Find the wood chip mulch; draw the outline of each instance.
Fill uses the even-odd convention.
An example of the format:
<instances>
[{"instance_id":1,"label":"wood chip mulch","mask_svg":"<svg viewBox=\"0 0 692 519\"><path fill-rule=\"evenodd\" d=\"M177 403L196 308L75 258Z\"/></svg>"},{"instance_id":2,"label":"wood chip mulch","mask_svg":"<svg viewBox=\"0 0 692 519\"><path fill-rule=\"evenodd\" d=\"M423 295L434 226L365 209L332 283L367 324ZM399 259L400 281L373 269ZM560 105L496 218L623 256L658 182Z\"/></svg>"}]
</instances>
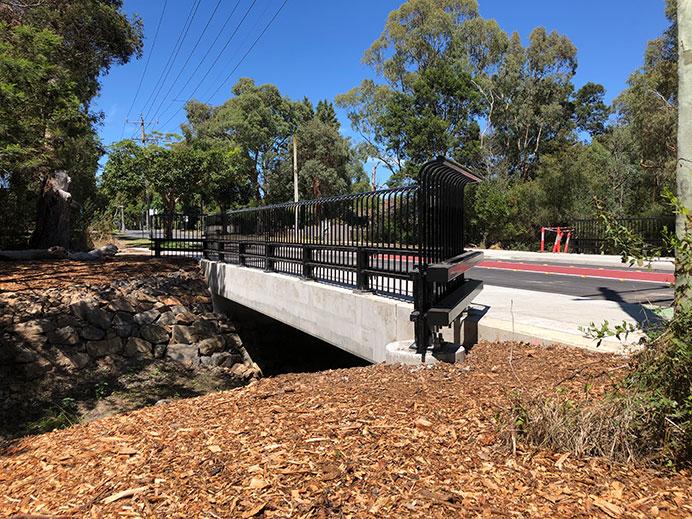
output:
<instances>
[{"instance_id":1,"label":"wood chip mulch","mask_svg":"<svg viewBox=\"0 0 692 519\"><path fill-rule=\"evenodd\" d=\"M577 459L570 455L521 446L514 455L497 430L512 392L520 389L555 394L557 388L579 396L587 383L602 389L623 369L623 359L562 348L533 348L517 344L480 344L461 365L420 368L381 365L308 374L291 374L265 379L244 388L164 404L0 446L0 515L31 514L57 517L427 517L596 517L690 517L692 511L691 475L685 472L673 473L637 465L610 464L599 458Z\"/></svg>"},{"instance_id":2,"label":"wood chip mulch","mask_svg":"<svg viewBox=\"0 0 692 519\"><path fill-rule=\"evenodd\" d=\"M71 261L65 260L16 262L0 261L0 292L20 292L26 290L37 290L49 288L69 286L76 283L96 285L107 284L117 280L143 278L163 272L174 272L181 268L195 268L196 264L194 260L182 258L172 258L160 259L147 256L127 256L119 255L115 258L103 261Z\"/></svg>"}]
</instances>

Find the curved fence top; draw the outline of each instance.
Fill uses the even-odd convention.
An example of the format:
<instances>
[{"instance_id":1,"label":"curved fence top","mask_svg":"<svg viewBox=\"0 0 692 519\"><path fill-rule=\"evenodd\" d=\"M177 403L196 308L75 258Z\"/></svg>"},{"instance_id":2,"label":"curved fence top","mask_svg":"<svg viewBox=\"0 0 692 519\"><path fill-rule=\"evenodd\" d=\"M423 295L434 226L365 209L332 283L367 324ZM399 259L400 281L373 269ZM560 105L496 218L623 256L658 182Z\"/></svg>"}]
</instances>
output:
<instances>
[{"instance_id":1,"label":"curved fence top","mask_svg":"<svg viewBox=\"0 0 692 519\"><path fill-rule=\"evenodd\" d=\"M472 172L458 163L450 159L443 157L438 157L427 162L421 167L420 174L421 182L431 181L451 182L455 184L460 184L477 183L482 181L483 177L478 174Z\"/></svg>"}]
</instances>

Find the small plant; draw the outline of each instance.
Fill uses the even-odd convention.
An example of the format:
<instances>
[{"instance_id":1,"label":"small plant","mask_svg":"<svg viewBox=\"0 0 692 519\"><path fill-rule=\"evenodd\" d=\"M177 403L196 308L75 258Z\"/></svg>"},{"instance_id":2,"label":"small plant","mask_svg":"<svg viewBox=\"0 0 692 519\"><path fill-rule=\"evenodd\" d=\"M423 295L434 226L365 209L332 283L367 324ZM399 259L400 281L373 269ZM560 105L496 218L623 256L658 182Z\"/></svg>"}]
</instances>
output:
<instances>
[{"instance_id":1,"label":"small plant","mask_svg":"<svg viewBox=\"0 0 692 519\"><path fill-rule=\"evenodd\" d=\"M586 337L597 341L595 346L599 347L604 339L608 337L616 337L619 341L626 341L630 333L634 333L642 329L640 325L625 321L612 327L611 326L608 320L604 320L600 325L596 325L593 321L587 327L579 326L578 328Z\"/></svg>"},{"instance_id":2,"label":"small plant","mask_svg":"<svg viewBox=\"0 0 692 519\"><path fill-rule=\"evenodd\" d=\"M72 426L79 421L78 407L76 401L72 398L66 397L61 400L59 404L55 404L44 417L33 423L29 428L34 433L40 434L54 430L61 429Z\"/></svg>"},{"instance_id":3,"label":"small plant","mask_svg":"<svg viewBox=\"0 0 692 519\"><path fill-rule=\"evenodd\" d=\"M631 371L615 386L601 398L575 403L558 394L555 398L536 400L518 395L513 406L511 419L512 445L516 445L516 436L520 435L532 443L582 455L598 455L620 460L647 459L668 466L686 467L692 463L692 215L669 191L664 195L675 213L682 216L685 223L684 232L678 235L665 231L663 238L667 246L676 251L676 276L673 317L659 330L645 338L643 351L633 358ZM644 249L643 240L627 229L616 224L610 216L604 213L600 216L606 225L606 235L629 265L645 265L661 250ZM606 321L600 325L593 323L580 330L600 343L607 336L625 337L636 329L626 322L613 327Z\"/></svg>"},{"instance_id":4,"label":"small plant","mask_svg":"<svg viewBox=\"0 0 692 519\"><path fill-rule=\"evenodd\" d=\"M98 383L97 383L95 387L95 396L97 400L100 400L106 397L109 393L108 388L109 390L109 386L107 382L103 381Z\"/></svg>"}]
</instances>

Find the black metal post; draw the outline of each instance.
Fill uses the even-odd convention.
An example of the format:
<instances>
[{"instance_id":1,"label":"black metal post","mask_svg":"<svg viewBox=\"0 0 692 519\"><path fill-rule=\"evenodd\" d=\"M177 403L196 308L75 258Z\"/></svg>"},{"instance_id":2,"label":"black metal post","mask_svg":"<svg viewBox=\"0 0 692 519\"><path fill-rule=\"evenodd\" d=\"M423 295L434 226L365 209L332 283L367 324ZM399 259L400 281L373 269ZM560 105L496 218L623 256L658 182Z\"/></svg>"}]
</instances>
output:
<instances>
[{"instance_id":1,"label":"black metal post","mask_svg":"<svg viewBox=\"0 0 692 519\"><path fill-rule=\"evenodd\" d=\"M238 243L239 265L244 266L246 266L246 255L245 257L246 249L246 245L243 241Z\"/></svg>"},{"instance_id":2,"label":"black metal post","mask_svg":"<svg viewBox=\"0 0 692 519\"><path fill-rule=\"evenodd\" d=\"M274 271L274 265L275 245L267 243L265 246L265 271L268 272Z\"/></svg>"},{"instance_id":3,"label":"black metal post","mask_svg":"<svg viewBox=\"0 0 692 519\"><path fill-rule=\"evenodd\" d=\"M302 249L302 273L301 277L304 279L312 279L313 275L313 268L311 264L313 259L312 254L313 248L303 244Z\"/></svg>"},{"instance_id":4,"label":"black metal post","mask_svg":"<svg viewBox=\"0 0 692 519\"><path fill-rule=\"evenodd\" d=\"M369 256L368 251L360 247L356 252L356 292L370 292L369 274L365 271L368 267L368 260Z\"/></svg>"}]
</instances>

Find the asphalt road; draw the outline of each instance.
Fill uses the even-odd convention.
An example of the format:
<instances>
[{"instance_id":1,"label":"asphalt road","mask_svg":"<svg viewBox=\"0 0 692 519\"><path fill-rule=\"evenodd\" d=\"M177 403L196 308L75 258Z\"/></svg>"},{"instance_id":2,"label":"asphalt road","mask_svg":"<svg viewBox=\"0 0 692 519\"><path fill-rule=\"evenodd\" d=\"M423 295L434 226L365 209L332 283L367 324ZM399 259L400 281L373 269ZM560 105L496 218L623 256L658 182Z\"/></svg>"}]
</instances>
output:
<instances>
[{"instance_id":1,"label":"asphalt road","mask_svg":"<svg viewBox=\"0 0 692 519\"><path fill-rule=\"evenodd\" d=\"M672 303L673 291L671 287L665 283L648 282L590 277L584 277L568 275L494 269L478 267L474 267L468 272L468 277L482 280L489 285L572 295L576 297L631 303L649 303L662 306L668 306Z\"/></svg>"}]
</instances>

